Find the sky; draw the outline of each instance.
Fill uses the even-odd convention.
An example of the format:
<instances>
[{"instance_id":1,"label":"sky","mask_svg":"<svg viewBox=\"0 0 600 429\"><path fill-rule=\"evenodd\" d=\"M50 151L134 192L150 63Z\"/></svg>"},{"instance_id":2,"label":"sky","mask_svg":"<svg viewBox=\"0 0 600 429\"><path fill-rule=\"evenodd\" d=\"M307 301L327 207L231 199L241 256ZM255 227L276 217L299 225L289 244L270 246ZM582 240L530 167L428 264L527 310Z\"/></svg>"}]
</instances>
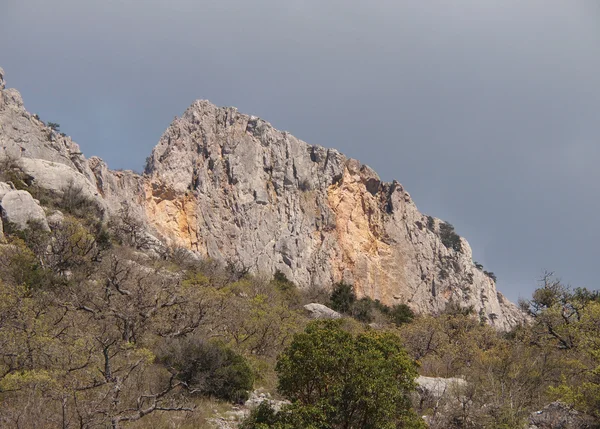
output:
<instances>
[{"instance_id":1,"label":"sky","mask_svg":"<svg viewBox=\"0 0 600 429\"><path fill-rule=\"evenodd\" d=\"M47 121L59 122L62 130L78 142L86 156L99 155L112 167L142 171L145 160L167 126L196 99L206 99L259 117L311 144L332 147L374 168L384 180L398 179L410 193L422 212L448 221L470 242L476 260L498 276L498 289L513 300L530 297L543 271L553 271L569 285L599 289L600 235L600 3L596 0L210 0L0 0L0 63L8 85L21 91L27 109Z\"/></svg>"}]
</instances>

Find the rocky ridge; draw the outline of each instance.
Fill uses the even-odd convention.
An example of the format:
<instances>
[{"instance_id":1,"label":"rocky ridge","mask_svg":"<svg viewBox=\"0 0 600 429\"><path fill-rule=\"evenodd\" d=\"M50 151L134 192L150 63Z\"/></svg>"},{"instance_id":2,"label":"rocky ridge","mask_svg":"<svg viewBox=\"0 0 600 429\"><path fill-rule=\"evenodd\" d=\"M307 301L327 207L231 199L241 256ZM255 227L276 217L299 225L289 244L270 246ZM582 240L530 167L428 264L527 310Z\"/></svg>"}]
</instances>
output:
<instances>
[{"instance_id":1,"label":"rocky ridge","mask_svg":"<svg viewBox=\"0 0 600 429\"><path fill-rule=\"evenodd\" d=\"M418 312L439 312L451 301L470 307L499 329L507 329L524 320L523 314L497 291L494 280L474 265L470 247L465 239L460 238L460 250L445 246L440 235L441 221L421 214L409 195L399 182L385 183L369 167L334 150L308 144L256 117L239 113L235 108L220 108L207 101L196 101L165 132L149 158L143 176L127 171L113 171L99 158L86 159L72 139L49 128L35 116L25 110L21 96L15 89L5 89L3 72L0 68L0 160L12 159L29 178L29 182L59 193L69 186L75 186L88 197L96 200L108 215L117 213L125 204L142 221L148 232L164 245L184 247L203 257L229 262L253 272L273 273L278 270L301 287L313 285L329 287L337 281L352 283L358 296L368 296L389 305L405 303Z\"/></svg>"}]
</instances>

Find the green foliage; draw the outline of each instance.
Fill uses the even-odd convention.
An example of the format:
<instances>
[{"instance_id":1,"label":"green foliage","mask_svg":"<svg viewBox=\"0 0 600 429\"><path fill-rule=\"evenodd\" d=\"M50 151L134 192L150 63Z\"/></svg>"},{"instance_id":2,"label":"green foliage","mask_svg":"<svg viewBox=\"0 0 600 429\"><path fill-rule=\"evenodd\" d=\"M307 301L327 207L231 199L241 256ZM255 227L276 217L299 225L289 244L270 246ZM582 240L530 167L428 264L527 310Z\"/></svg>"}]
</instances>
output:
<instances>
[{"instance_id":1,"label":"green foliage","mask_svg":"<svg viewBox=\"0 0 600 429\"><path fill-rule=\"evenodd\" d=\"M239 429L259 429L276 427L276 425L280 423L281 417L277 415L277 411L273 409L267 401L263 401L257 408L255 408L239 427Z\"/></svg>"},{"instance_id":2,"label":"green foliage","mask_svg":"<svg viewBox=\"0 0 600 429\"><path fill-rule=\"evenodd\" d=\"M417 375L416 365L405 352L398 337L388 333L366 332L355 336L343 330L340 320L310 323L304 333L297 334L290 345L279 358L276 368L279 376L279 391L295 404L289 413L297 416L304 414L310 417L304 423L314 425L314 416L320 416L316 427L329 428L374 428L423 427L422 422L412 411L408 394L415 388L414 379Z\"/></svg>"},{"instance_id":3,"label":"green foliage","mask_svg":"<svg viewBox=\"0 0 600 429\"><path fill-rule=\"evenodd\" d=\"M335 285L331 295L329 304L331 308L341 313L349 315L361 322L367 323L374 322L379 314L386 320L398 326L411 321L415 317L410 308L404 304L398 304L391 307L384 305L378 300L374 300L369 297L365 297L357 299L352 286L344 283L339 283Z\"/></svg>"},{"instance_id":4,"label":"green foliage","mask_svg":"<svg viewBox=\"0 0 600 429\"><path fill-rule=\"evenodd\" d=\"M54 131L59 132L60 128L60 124L59 123L49 122L47 124L48 128L49 128Z\"/></svg>"},{"instance_id":5,"label":"green foliage","mask_svg":"<svg viewBox=\"0 0 600 429\"><path fill-rule=\"evenodd\" d=\"M427 216L427 228L432 231L436 230L435 229L435 221L433 217L431 216Z\"/></svg>"},{"instance_id":6,"label":"green foliage","mask_svg":"<svg viewBox=\"0 0 600 429\"><path fill-rule=\"evenodd\" d=\"M10 246L4 246L0 247L0 268L1 272L0 279L9 284L16 286L24 286L29 290L47 287L51 282L52 278L50 273L45 269L36 256L27 246L24 240L16 237L10 240Z\"/></svg>"},{"instance_id":7,"label":"green foliage","mask_svg":"<svg viewBox=\"0 0 600 429\"><path fill-rule=\"evenodd\" d=\"M497 280L497 279L496 275L492 272L488 271L484 271L484 274L494 281L495 283Z\"/></svg>"},{"instance_id":8,"label":"green foliage","mask_svg":"<svg viewBox=\"0 0 600 429\"><path fill-rule=\"evenodd\" d=\"M400 326L404 324L409 323L413 320L415 316L413 311L405 304L397 304L390 308L384 312L395 325Z\"/></svg>"},{"instance_id":9,"label":"green foliage","mask_svg":"<svg viewBox=\"0 0 600 429\"><path fill-rule=\"evenodd\" d=\"M462 245L460 236L455 232L453 225L446 222L441 223L439 228L440 232L440 236L441 240L445 247L452 249L458 252L462 252Z\"/></svg>"},{"instance_id":10,"label":"green foliage","mask_svg":"<svg viewBox=\"0 0 600 429\"><path fill-rule=\"evenodd\" d=\"M173 343L168 353L160 359L163 363L177 372L178 379L183 380L192 390L205 395L211 395L219 398L238 403L243 402L248 398L254 382L254 375L250 366L245 358L224 345L214 342L183 340L182 343Z\"/></svg>"},{"instance_id":11,"label":"green foliage","mask_svg":"<svg viewBox=\"0 0 600 429\"><path fill-rule=\"evenodd\" d=\"M330 297L330 302L331 308L341 313L350 313L354 304L356 300L356 296L352 287L354 286L341 282L334 285L333 290Z\"/></svg>"}]
</instances>

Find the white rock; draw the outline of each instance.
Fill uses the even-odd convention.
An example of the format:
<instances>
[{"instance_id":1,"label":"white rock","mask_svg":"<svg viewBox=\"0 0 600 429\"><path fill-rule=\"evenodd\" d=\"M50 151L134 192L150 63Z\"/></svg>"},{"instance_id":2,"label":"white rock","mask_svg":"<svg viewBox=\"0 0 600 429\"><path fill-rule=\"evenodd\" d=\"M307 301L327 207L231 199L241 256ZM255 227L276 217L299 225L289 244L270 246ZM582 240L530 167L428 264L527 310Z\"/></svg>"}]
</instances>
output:
<instances>
[{"instance_id":1,"label":"white rock","mask_svg":"<svg viewBox=\"0 0 600 429\"><path fill-rule=\"evenodd\" d=\"M5 194L0 202L2 210L2 217L4 222L13 224L18 228L23 230L28 228L28 223L32 221L38 221L43 230L50 231L44 211L34 200L28 192L21 190L15 190Z\"/></svg>"},{"instance_id":2,"label":"white rock","mask_svg":"<svg viewBox=\"0 0 600 429\"><path fill-rule=\"evenodd\" d=\"M0 183L0 201L4 196L5 194L15 189L14 188L14 187L10 185L12 184L1 182Z\"/></svg>"},{"instance_id":3,"label":"white rock","mask_svg":"<svg viewBox=\"0 0 600 429\"><path fill-rule=\"evenodd\" d=\"M311 303L304 306L304 307L309 313L311 318L316 319L338 319L342 317L341 314L326 306L318 303Z\"/></svg>"},{"instance_id":4,"label":"white rock","mask_svg":"<svg viewBox=\"0 0 600 429\"><path fill-rule=\"evenodd\" d=\"M468 384L463 378L449 378L431 377L419 376L416 380L418 385L418 389L422 395L424 394L432 397L438 399L445 395L452 393L453 389L458 389L463 388Z\"/></svg>"}]
</instances>

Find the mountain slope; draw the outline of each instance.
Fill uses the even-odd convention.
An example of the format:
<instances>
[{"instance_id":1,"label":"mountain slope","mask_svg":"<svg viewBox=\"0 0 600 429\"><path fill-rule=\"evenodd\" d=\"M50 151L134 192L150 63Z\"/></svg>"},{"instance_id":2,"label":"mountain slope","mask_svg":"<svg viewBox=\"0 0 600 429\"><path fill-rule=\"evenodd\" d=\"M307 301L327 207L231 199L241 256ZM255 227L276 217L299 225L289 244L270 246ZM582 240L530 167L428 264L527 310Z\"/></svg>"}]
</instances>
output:
<instances>
[{"instance_id":1,"label":"mountain slope","mask_svg":"<svg viewBox=\"0 0 600 429\"><path fill-rule=\"evenodd\" d=\"M206 101L196 101L166 131L150 155L143 177L130 172L113 172L98 158L86 160L75 143L51 130L24 109L20 96L15 89L0 92L0 157L13 157L38 186L51 186L58 192L66 181L74 181L95 196L109 214L116 214L125 203L141 218L151 233L166 245L185 247L204 257L220 260L254 272L273 273L278 270L302 287L313 285L329 287L335 282L344 281L353 284L358 296L368 296L389 305L405 303L418 312L439 312L451 301L471 307L499 329L507 329L524 319L521 312L496 291L495 282L473 264L471 250L466 240L457 238L451 246L442 236L443 223L420 213L409 195L398 182L384 183L370 168L331 149L309 145L257 118L239 113L235 108L219 108ZM62 178L52 182L48 176Z\"/></svg>"}]
</instances>

